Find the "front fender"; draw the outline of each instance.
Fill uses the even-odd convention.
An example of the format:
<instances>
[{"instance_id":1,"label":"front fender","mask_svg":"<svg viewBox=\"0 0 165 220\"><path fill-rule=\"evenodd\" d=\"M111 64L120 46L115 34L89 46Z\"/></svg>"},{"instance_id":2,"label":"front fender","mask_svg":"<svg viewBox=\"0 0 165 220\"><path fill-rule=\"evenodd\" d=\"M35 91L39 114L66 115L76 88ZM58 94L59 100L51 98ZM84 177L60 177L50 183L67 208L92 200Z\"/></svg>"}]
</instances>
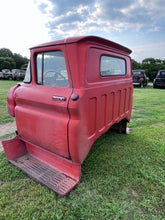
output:
<instances>
[{"instance_id":1,"label":"front fender","mask_svg":"<svg viewBox=\"0 0 165 220\"><path fill-rule=\"evenodd\" d=\"M21 84L18 84L16 85L10 89L7 96L8 108L8 113L13 117L15 117L15 108L16 104L14 99L14 95L15 91L20 85Z\"/></svg>"}]
</instances>

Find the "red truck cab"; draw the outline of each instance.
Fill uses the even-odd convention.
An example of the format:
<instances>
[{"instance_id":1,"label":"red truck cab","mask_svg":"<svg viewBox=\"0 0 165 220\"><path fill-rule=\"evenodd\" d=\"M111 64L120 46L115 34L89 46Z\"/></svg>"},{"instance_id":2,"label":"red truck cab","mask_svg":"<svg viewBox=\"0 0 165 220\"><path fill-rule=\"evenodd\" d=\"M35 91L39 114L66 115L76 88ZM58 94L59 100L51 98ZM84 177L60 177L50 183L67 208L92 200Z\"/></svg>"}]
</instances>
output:
<instances>
[{"instance_id":1,"label":"red truck cab","mask_svg":"<svg viewBox=\"0 0 165 220\"><path fill-rule=\"evenodd\" d=\"M128 55L132 52L127 48L102 38L91 36L85 37L76 37L44 44L31 48L31 60L25 76L24 83L18 84L9 91L8 96L8 105L9 113L15 118L17 127L17 136L11 140L3 141L3 146L9 161L35 180L47 186L62 196L66 195L79 182L81 175L81 165L86 157L95 140L109 129L113 127L117 128L120 133L125 133L127 124L130 120L131 116L133 88L132 79L131 59Z\"/></svg>"}]
</instances>

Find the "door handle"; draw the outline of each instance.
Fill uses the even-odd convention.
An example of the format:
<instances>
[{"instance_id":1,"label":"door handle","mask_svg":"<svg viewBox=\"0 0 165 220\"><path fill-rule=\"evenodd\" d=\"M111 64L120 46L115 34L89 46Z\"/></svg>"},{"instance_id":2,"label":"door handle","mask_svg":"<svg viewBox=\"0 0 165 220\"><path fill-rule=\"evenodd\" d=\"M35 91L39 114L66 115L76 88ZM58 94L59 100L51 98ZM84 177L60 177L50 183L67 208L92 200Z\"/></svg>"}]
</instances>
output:
<instances>
[{"instance_id":1,"label":"door handle","mask_svg":"<svg viewBox=\"0 0 165 220\"><path fill-rule=\"evenodd\" d=\"M60 96L52 96L53 99L61 100L62 101L66 101L66 97Z\"/></svg>"}]
</instances>

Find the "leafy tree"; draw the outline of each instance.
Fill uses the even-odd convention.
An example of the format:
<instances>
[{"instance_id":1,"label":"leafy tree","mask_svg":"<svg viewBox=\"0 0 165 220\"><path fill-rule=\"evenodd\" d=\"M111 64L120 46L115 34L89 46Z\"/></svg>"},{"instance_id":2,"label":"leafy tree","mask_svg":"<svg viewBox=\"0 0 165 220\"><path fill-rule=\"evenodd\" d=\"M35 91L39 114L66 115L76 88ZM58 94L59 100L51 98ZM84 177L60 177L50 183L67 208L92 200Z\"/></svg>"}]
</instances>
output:
<instances>
[{"instance_id":1,"label":"leafy tree","mask_svg":"<svg viewBox=\"0 0 165 220\"><path fill-rule=\"evenodd\" d=\"M165 58L163 61L163 65L165 66Z\"/></svg>"},{"instance_id":2,"label":"leafy tree","mask_svg":"<svg viewBox=\"0 0 165 220\"><path fill-rule=\"evenodd\" d=\"M0 69L10 69L15 68L19 69L23 66L28 64L28 60L27 58L22 56L22 55L15 53L13 55L12 51L6 48L1 48L0 51L0 58L10 58L13 60L1 59L0 64Z\"/></svg>"},{"instance_id":3,"label":"leafy tree","mask_svg":"<svg viewBox=\"0 0 165 220\"><path fill-rule=\"evenodd\" d=\"M27 63L23 65L22 64L21 68L27 68L28 67L28 63Z\"/></svg>"},{"instance_id":4,"label":"leafy tree","mask_svg":"<svg viewBox=\"0 0 165 220\"><path fill-rule=\"evenodd\" d=\"M13 54L12 51L6 48L1 48L0 51L0 57L9 57L13 58Z\"/></svg>"},{"instance_id":5,"label":"leafy tree","mask_svg":"<svg viewBox=\"0 0 165 220\"><path fill-rule=\"evenodd\" d=\"M156 58L156 63L159 67L159 71L161 69L165 69L165 60L157 59Z\"/></svg>"},{"instance_id":6,"label":"leafy tree","mask_svg":"<svg viewBox=\"0 0 165 220\"><path fill-rule=\"evenodd\" d=\"M10 70L16 67L16 64L14 60L12 59L14 58L8 57L0 57L0 70L5 69L10 69Z\"/></svg>"},{"instance_id":7,"label":"leafy tree","mask_svg":"<svg viewBox=\"0 0 165 220\"><path fill-rule=\"evenodd\" d=\"M149 80L153 80L155 77L158 71L158 70L163 69L165 69L165 62L163 60L159 59L149 58L147 58L143 60L141 66L142 66L142 70L143 68L146 72L146 75L151 79Z\"/></svg>"},{"instance_id":8,"label":"leafy tree","mask_svg":"<svg viewBox=\"0 0 165 220\"><path fill-rule=\"evenodd\" d=\"M133 59L132 60L132 68L133 70L137 69L141 69L141 64L136 61Z\"/></svg>"},{"instance_id":9,"label":"leafy tree","mask_svg":"<svg viewBox=\"0 0 165 220\"><path fill-rule=\"evenodd\" d=\"M15 60L16 64L16 68L19 69L24 65L29 63L28 62L29 60L25 57L22 56L22 55L15 53L14 54L13 59Z\"/></svg>"}]
</instances>

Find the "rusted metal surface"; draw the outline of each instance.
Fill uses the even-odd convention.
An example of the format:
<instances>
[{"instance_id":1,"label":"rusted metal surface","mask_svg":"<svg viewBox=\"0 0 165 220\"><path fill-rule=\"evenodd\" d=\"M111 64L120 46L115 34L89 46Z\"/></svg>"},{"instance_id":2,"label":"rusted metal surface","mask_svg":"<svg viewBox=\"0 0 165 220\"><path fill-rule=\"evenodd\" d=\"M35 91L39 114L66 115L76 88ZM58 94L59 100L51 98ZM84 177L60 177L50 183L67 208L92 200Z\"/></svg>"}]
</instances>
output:
<instances>
[{"instance_id":1,"label":"rusted metal surface","mask_svg":"<svg viewBox=\"0 0 165 220\"><path fill-rule=\"evenodd\" d=\"M23 156L15 159L13 160L9 160L10 162L21 170L26 174L38 182L46 186L57 193L62 196L65 196L70 190L74 188L78 181L74 179L73 179L66 175L53 168L42 162L33 157L29 154L27 154Z\"/></svg>"}]
</instances>

